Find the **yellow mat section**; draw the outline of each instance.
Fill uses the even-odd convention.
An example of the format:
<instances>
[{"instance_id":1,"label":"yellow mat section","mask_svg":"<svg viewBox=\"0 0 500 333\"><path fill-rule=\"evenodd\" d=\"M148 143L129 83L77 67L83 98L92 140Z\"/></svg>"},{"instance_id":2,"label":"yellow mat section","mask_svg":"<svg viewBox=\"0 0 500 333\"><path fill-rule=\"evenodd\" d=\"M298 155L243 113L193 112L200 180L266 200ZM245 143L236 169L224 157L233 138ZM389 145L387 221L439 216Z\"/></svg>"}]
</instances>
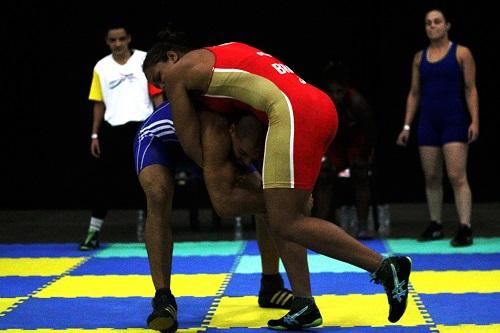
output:
<instances>
[{"instance_id":1,"label":"yellow mat section","mask_svg":"<svg viewBox=\"0 0 500 333\"><path fill-rule=\"evenodd\" d=\"M274 319L281 317L288 312L286 310L278 309L263 309L258 306L258 298L255 296L245 296L241 297L222 297L209 326L219 328L242 327L254 328L267 327L267 320Z\"/></svg>"},{"instance_id":2,"label":"yellow mat section","mask_svg":"<svg viewBox=\"0 0 500 333\"><path fill-rule=\"evenodd\" d=\"M150 276L142 275L111 275L99 276L90 275L86 276L65 276L34 295L38 298L65 297L69 298L74 297L151 297L154 293L154 288ZM172 276L172 291L177 297L188 296L215 296L227 274L198 274L194 275L178 274Z\"/></svg>"},{"instance_id":3,"label":"yellow mat section","mask_svg":"<svg viewBox=\"0 0 500 333\"><path fill-rule=\"evenodd\" d=\"M478 325L465 324L463 325L454 326L436 325L440 333L496 333L500 332L500 324Z\"/></svg>"},{"instance_id":4,"label":"yellow mat section","mask_svg":"<svg viewBox=\"0 0 500 333\"><path fill-rule=\"evenodd\" d=\"M433 271L415 272L411 273L410 281L418 293L426 294L449 293L467 293L471 292L478 293L491 293L500 292L500 270L494 270L490 271L449 271L437 272Z\"/></svg>"},{"instance_id":5,"label":"yellow mat section","mask_svg":"<svg viewBox=\"0 0 500 333\"><path fill-rule=\"evenodd\" d=\"M322 314L324 326L339 326L343 327L364 326L379 326L396 325L391 323L387 320L388 312L388 308L387 299L385 294L378 294L374 295L347 295L337 296L333 295L317 296L315 298L317 304ZM224 328L239 327L247 327L254 328L265 327L269 319L277 319L286 313L286 310L272 309L262 309L257 306L257 297L253 296L246 296L244 297L223 297L216 310L210 323L210 327ZM404 316L397 324L399 326L409 326L424 325L425 321L412 299L409 297L407 310Z\"/></svg>"},{"instance_id":6,"label":"yellow mat section","mask_svg":"<svg viewBox=\"0 0 500 333\"><path fill-rule=\"evenodd\" d=\"M18 297L16 298L0 298L0 315L17 302L23 299L28 299L25 297Z\"/></svg>"},{"instance_id":7,"label":"yellow mat section","mask_svg":"<svg viewBox=\"0 0 500 333\"><path fill-rule=\"evenodd\" d=\"M78 257L76 258L18 258L14 259L6 258L0 258L0 276L50 276L62 274L81 262L87 258L82 257Z\"/></svg>"}]
</instances>

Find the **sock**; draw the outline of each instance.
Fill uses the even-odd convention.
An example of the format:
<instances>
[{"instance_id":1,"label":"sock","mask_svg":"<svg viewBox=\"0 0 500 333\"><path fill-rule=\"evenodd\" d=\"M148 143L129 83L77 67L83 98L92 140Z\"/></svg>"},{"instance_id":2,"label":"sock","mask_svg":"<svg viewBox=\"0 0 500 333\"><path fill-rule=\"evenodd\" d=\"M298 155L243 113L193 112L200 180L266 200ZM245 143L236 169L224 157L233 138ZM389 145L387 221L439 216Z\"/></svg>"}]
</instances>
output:
<instances>
[{"instance_id":1,"label":"sock","mask_svg":"<svg viewBox=\"0 0 500 333\"><path fill-rule=\"evenodd\" d=\"M90 224L88 231L90 232L95 231L100 231L104 222L104 220L99 218L91 217Z\"/></svg>"},{"instance_id":2,"label":"sock","mask_svg":"<svg viewBox=\"0 0 500 333\"><path fill-rule=\"evenodd\" d=\"M269 292L278 290L283 288L284 287L284 283L282 278L280 274L276 274L272 274L270 275L262 274L261 281L261 291L265 292Z\"/></svg>"}]
</instances>

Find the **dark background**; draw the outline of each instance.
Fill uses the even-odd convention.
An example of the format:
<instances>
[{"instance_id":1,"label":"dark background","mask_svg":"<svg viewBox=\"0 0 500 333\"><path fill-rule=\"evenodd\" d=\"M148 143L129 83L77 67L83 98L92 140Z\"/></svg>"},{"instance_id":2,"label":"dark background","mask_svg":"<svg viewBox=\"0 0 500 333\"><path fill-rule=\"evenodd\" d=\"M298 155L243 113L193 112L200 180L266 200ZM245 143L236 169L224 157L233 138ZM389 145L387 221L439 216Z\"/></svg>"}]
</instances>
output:
<instances>
[{"instance_id":1,"label":"dark background","mask_svg":"<svg viewBox=\"0 0 500 333\"><path fill-rule=\"evenodd\" d=\"M251 44L279 58L303 78L312 83L318 82L320 71L330 58L341 58L352 67L354 84L368 100L375 111L380 133L377 149L380 183L387 202L424 201L424 185L414 136L408 148L397 147L394 142L402 126L410 80L410 68L413 54L427 45L423 21L425 12L437 6L444 9L452 25L449 38L470 48L476 60L480 108L481 132L479 141L470 147L469 176L475 201L498 201L499 178L498 145L500 139L498 85L499 76L498 47L500 40L498 24L490 1L301 1L293 6L287 1L213 1L209 3L198 1L88 1L44 2L7 0L3 5L0 21L4 59L2 63L2 113L0 185L0 208L88 208L93 189L89 186L91 103L87 100L93 67L97 61L109 53L103 37L109 22L121 17L128 23L133 37L132 47L144 50L149 48L156 32L170 22L177 23L205 45L238 40ZM446 201L452 200L451 189L446 185ZM117 193L115 205L120 206L124 202Z\"/></svg>"}]
</instances>

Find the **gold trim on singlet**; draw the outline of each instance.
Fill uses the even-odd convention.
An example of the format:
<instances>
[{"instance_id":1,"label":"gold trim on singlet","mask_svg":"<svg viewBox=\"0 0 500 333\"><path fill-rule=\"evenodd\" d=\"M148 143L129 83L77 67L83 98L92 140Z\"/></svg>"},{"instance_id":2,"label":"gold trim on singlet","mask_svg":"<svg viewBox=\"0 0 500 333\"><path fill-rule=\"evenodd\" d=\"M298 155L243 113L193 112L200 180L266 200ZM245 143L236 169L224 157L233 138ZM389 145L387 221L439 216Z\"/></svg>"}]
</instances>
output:
<instances>
[{"instance_id":1,"label":"gold trim on singlet","mask_svg":"<svg viewBox=\"0 0 500 333\"><path fill-rule=\"evenodd\" d=\"M209 87L205 95L210 97L225 98L233 98L246 104L257 110L267 114L269 121L269 126L266 141L266 147L264 155L263 183L265 188L294 188L293 151L293 141L294 129L292 106L287 96L271 81L261 76L238 69L214 69L213 76Z\"/></svg>"}]
</instances>

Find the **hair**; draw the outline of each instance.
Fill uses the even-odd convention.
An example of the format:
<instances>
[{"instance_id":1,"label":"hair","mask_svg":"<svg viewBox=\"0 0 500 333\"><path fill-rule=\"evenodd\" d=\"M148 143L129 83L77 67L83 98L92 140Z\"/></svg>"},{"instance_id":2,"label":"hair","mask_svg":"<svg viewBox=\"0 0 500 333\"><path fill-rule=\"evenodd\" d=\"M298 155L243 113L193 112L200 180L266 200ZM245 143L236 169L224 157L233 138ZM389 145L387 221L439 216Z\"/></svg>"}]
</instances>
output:
<instances>
[{"instance_id":1,"label":"hair","mask_svg":"<svg viewBox=\"0 0 500 333\"><path fill-rule=\"evenodd\" d=\"M147 54L143 63L143 71L151 67L160 62L167 61L167 51L174 51L178 52L185 53L191 50L192 46L187 34L181 31L175 31L170 24L169 26L161 31L157 35L156 42L147 53Z\"/></svg>"},{"instance_id":2,"label":"hair","mask_svg":"<svg viewBox=\"0 0 500 333\"><path fill-rule=\"evenodd\" d=\"M425 12L424 18L426 18L429 13L433 11L435 11L439 12L443 16L444 20L445 23L449 23L448 17L447 16L443 10L439 8L431 8Z\"/></svg>"},{"instance_id":3,"label":"hair","mask_svg":"<svg viewBox=\"0 0 500 333\"><path fill-rule=\"evenodd\" d=\"M105 35L106 37L110 30L119 29L124 29L127 35L130 35L130 32L128 28L128 24L127 24L123 21L117 20L113 20L106 25L105 30Z\"/></svg>"},{"instance_id":4,"label":"hair","mask_svg":"<svg viewBox=\"0 0 500 333\"><path fill-rule=\"evenodd\" d=\"M342 85L350 85L350 71L348 67L342 61L338 60L331 60L325 67L322 73L322 85L325 89L332 83L336 83Z\"/></svg>"}]
</instances>

